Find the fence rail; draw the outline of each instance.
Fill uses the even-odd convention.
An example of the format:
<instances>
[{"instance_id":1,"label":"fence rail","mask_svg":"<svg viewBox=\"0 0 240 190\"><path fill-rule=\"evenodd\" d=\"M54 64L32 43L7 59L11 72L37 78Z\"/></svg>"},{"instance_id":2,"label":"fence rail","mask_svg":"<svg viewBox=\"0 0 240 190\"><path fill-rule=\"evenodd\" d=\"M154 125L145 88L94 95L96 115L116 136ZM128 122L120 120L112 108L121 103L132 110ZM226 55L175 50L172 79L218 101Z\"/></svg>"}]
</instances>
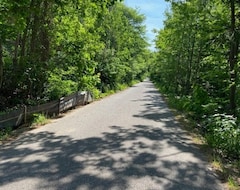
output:
<instances>
[{"instance_id":1,"label":"fence rail","mask_svg":"<svg viewBox=\"0 0 240 190\"><path fill-rule=\"evenodd\" d=\"M50 116L56 116L61 113L80 105L84 105L93 101L93 98L90 92L84 91L79 91L75 93L65 97L63 97L58 100L35 106L26 106L22 108L5 113L1 115L0 116L0 129L6 128L9 127L17 127L27 122L27 118L31 117L34 114L41 113Z\"/></svg>"}]
</instances>

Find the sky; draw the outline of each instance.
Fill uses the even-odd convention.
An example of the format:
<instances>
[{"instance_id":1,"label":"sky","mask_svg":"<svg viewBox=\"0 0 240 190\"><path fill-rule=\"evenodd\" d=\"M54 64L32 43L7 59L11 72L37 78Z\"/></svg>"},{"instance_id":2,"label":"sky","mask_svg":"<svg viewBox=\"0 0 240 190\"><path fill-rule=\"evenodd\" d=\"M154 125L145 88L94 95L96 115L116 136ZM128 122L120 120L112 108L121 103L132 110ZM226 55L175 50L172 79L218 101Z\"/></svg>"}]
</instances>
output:
<instances>
[{"instance_id":1,"label":"sky","mask_svg":"<svg viewBox=\"0 0 240 190\"><path fill-rule=\"evenodd\" d=\"M163 22L165 18L165 11L170 7L168 3L163 0L124 0L125 5L126 5L129 7L131 7L138 10L139 12L140 13L145 15L146 19L145 23L147 31L147 38L149 39L149 43L151 44L150 50L154 50L154 45L153 41L155 37L155 35L153 31L151 30L156 29L158 30L163 28Z\"/></svg>"}]
</instances>

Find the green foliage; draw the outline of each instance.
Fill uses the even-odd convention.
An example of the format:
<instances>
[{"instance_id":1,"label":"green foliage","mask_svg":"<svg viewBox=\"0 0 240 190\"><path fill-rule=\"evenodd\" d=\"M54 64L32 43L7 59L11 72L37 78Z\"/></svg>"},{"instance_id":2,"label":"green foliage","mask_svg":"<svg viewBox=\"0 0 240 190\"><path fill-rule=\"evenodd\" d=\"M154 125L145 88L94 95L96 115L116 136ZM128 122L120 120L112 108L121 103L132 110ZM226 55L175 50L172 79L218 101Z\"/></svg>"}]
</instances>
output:
<instances>
[{"instance_id":1,"label":"green foliage","mask_svg":"<svg viewBox=\"0 0 240 190\"><path fill-rule=\"evenodd\" d=\"M33 118L31 126L37 126L44 125L48 123L48 120L45 115L41 114L33 114Z\"/></svg>"},{"instance_id":2,"label":"green foliage","mask_svg":"<svg viewBox=\"0 0 240 190\"><path fill-rule=\"evenodd\" d=\"M240 159L240 140L239 142L240 136L240 127L237 125L236 118L230 115L220 114L215 114L207 119L206 124L205 122L207 132L206 137L208 143L214 148L221 151L223 154L236 158Z\"/></svg>"},{"instance_id":3,"label":"green foliage","mask_svg":"<svg viewBox=\"0 0 240 190\"><path fill-rule=\"evenodd\" d=\"M96 60L98 63L96 70L96 72L100 74L101 83L97 87L104 93L110 90L117 90L119 84L126 84L130 85L132 81L136 79L143 78L146 71L146 65L147 59L149 52L146 52L146 48L147 44L145 38L143 37L145 32L145 27L143 26L144 16L139 14L137 11L127 7L122 4L116 4L105 16L102 26L105 30L100 30L101 41L105 43L105 47L101 51L97 53Z\"/></svg>"},{"instance_id":4,"label":"green foliage","mask_svg":"<svg viewBox=\"0 0 240 190\"><path fill-rule=\"evenodd\" d=\"M173 95L174 94L170 94L167 96L168 100L169 106L174 108L180 111L186 111L186 105L188 105L191 101L190 97L186 96L182 97Z\"/></svg>"},{"instance_id":5,"label":"green foliage","mask_svg":"<svg viewBox=\"0 0 240 190\"><path fill-rule=\"evenodd\" d=\"M193 102L194 107L196 104L192 101L192 97L184 96L184 97L169 95L168 98L168 102L170 106L191 116L198 120L201 119L201 124L205 128L203 129L204 135L209 145L226 156L239 159L240 157L240 128L238 124L237 119L230 115L222 114L218 114L210 115L210 113L218 112L218 108L216 103L210 103L201 107L198 104L198 108L201 109L202 113L201 112L202 118L196 117L196 113L191 113L197 109L190 106Z\"/></svg>"},{"instance_id":6,"label":"green foliage","mask_svg":"<svg viewBox=\"0 0 240 190\"><path fill-rule=\"evenodd\" d=\"M48 86L46 87L45 96L49 98L51 100L56 100L60 98L71 94L77 91L77 83L69 79L69 78L74 70L74 68L72 68L72 72L67 72L60 69L55 69L55 72L50 73L50 75L48 79Z\"/></svg>"},{"instance_id":7,"label":"green foliage","mask_svg":"<svg viewBox=\"0 0 240 190\"><path fill-rule=\"evenodd\" d=\"M93 98L96 100L102 97L102 94L99 89L95 88L92 88L88 90L92 93Z\"/></svg>"},{"instance_id":8,"label":"green foliage","mask_svg":"<svg viewBox=\"0 0 240 190\"><path fill-rule=\"evenodd\" d=\"M5 127L7 128L0 129L0 141L5 140L10 136L12 132L12 128L10 127Z\"/></svg>"},{"instance_id":9,"label":"green foliage","mask_svg":"<svg viewBox=\"0 0 240 190\"><path fill-rule=\"evenodd\" d=\"M228 180L229 190L238 190L239 188L239 182L238 184L237 179L234 178L230 176L229 175Z\"/></svg>"},{"instance_id":10,"label":"green foliage","mask_svg":"<svg viewBox=\"0 0 240 190\"><path fill-rule=\"evenodd\" d=\"M238 61L237 51L239 44L237 37L240 33L238 26L239 20L236 13L240 11L240 4L235 1L225 1L215 0L209 1L193 0L187 1L171 1L171 10L166 13L165 27L159 31L155 40L157 49L155 56L155 60L150 67L150 74L151 78L159 87L162 92L166 94L169 98L170 105L182 111L199 123L205 123L208 130L204 131L208 142L215 148L230 156L239 155L239 128L237 123L240 121L239 109L240 105L239 96L239 88ZM230 115L235 115L236 119Z\"/></svg>"},{"instance_id":11,"label":"green foliage","mask_svg":"<svg viewBox=\"0 0 240 190\"><path fill-rule=\"evenodd\" d=\"M145 37L145 27L143 24L145 18L135 10L127 7L123 4L116 0L94 1L67 1L63 0L57 1L49 0L35 1L23 0L19 2L3 0L0 5L0 99L6 100L0 104L0 110L22 104L38 104L36 103L60 98L78 90L91 90L96 97L100 97L100 92L116 91L120 85L126 84L131 85L132 81L136 79L143 79L147 69L147 58L150 53L146 50L147 44Z\"/></svg>"},{"instance_id":12,"label":"green foliage","mask_svg":"<svg viewBox=\"0 0 240 190\"><path fill-rule=\"evenodd\" d=\"M193 118L198 119L202 118L203 115L207 113L205 111L209 112L210 106L208 103L209 102L208 98L208 94L206 90L200 86L195 86L193 89L192 96L184 96L180 99L184 102L183 105L184 111L189 112Z\"/></svg>"}]
</instances>

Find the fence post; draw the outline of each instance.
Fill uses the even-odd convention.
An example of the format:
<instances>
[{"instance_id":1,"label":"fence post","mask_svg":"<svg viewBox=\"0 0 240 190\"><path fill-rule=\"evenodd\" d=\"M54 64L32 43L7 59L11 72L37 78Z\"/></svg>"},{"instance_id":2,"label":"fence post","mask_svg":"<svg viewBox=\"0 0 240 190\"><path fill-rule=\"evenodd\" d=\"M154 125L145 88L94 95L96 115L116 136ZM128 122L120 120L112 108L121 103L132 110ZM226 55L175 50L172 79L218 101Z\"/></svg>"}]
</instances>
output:
<instances>
[{"instance_id":1,"label":"fence post","mask_svg":"<svg viewBox=\"0 0 240 190\"><path fill-rule=\"evenodd\" d=\"M78 92L77 90L76 94L75 98L76 96L75 107L74 107L75 109L78 105Z\"/></svg>"},{"instance_id":2,"label":"fence post","mask_svg":"<svg viewBox=\"0 0 240 190\"><path fill-rule=\"evenodd\" d=\"M58 108L59 106L58 115L61 113L61 106L64 101L64 97L61 97L59 100L59 104Z\"/></svg>"},{"instance_id":3,"label":"fence post","mask_svg":"<svg viewBox=\"0 0 240 190\"><path fill-rule=\"evenodd\" d=\"M93 101L93 97L90 91L87 91L87 103L89 103Z\"/></svg>"},{"instance_id":4,"label":"fence post","mask_svg":"<svg viewBox=\"0 0 240 190\"><path fill-rule=\"evenodd\" d=\"M88 103L89 96L89 92L87 90L86 92L86 96L85 94L86 98L86 102L85 105L89 104Z\"/></svg>"}]
</instances>

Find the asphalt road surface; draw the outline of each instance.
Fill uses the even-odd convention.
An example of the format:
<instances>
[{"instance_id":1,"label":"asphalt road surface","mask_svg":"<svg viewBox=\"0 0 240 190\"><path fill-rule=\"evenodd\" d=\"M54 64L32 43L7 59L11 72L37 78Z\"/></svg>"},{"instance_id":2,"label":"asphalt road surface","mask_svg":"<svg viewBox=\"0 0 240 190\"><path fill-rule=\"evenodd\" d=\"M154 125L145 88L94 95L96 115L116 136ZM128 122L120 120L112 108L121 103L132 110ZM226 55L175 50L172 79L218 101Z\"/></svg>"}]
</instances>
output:
<instances>
[{"instance_id":1,"label":"asphalt road surface","mask_svg":"<svg viewBox=\"0 0 240 190\"><path fill-rule=\"evenodd\" d=\"M15 141L0 146L0 190L32 190L36 189L59 190L174 190L219 190L223 189L219 181L209 167L205 157L184 130L180 128L173 115L167 107L160 95L151 82L145 81L124 91L70 112L62 118L55 120L51 123L21 135Z\"/></svg>"}]
</instances>

